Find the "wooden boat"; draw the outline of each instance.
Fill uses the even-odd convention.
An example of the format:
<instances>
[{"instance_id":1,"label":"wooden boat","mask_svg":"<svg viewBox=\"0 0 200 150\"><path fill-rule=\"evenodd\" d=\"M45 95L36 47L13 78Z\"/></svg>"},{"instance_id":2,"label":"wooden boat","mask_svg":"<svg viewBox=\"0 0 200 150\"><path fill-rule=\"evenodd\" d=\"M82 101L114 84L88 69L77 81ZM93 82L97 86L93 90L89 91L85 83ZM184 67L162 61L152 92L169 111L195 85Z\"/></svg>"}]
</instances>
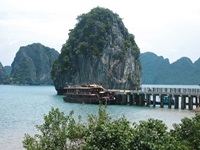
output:
<instances>
[{"instance_id":1,"label":"wooden boat","mask_svg":"<svg viewBox=\"0 0 200 150\"><path fill-rule=\"evenodd\" d=\"M112 92L110 92L105 89L100 85L94 84L89 84L91 85L73 86L69 86L64 88L64 90L67 92L64 95L66 96L63 98L65 102L81 103L98 104L100 103L105 104L115 104L116 99L115 101L114 93Z\"/></svg>"}]
</instances>

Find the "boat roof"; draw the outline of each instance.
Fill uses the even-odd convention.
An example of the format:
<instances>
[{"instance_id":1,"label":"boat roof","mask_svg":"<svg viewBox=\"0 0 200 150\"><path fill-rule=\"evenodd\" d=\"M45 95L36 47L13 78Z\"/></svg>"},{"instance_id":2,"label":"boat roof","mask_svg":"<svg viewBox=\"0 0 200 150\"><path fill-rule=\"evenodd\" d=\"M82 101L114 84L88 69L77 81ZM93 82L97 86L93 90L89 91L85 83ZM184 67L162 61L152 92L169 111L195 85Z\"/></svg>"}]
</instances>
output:
<instances>
[{"instance_id":1,"label":"boat roof","mask_svg":"<svg viewBox=\"0 0 200 150\"><path fill-rule=\"evenodd\" d=\"M72 86L64 87L64 89L101 89L105 90L107 89L103 88L103 86L95 84L90 84L88 85L83 85L79 86L81 85Z\"/></svg>"},{"instance_id":2,"label":"boat roof","mask_svg":"<svg viewBox=\"0 0 200 150\"><path fill-rule=\"evenodd\" d=\"M72 95L85 96L96 96L96 94L90 94L80 93L82 94L78 93L80 94L72 93L65 93L65 95Z\"/></svg>"}]
</instances>

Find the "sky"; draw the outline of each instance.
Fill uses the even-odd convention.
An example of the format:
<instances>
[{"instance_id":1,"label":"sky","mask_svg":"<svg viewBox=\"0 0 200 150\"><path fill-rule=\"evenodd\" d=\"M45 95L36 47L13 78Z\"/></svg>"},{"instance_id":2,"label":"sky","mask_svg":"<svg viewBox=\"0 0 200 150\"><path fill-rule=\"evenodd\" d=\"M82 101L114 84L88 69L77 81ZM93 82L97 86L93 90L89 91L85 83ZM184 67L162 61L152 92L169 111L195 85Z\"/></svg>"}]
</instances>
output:
<instances>
[{"instance_id":1,"label":"sky","mask_svg":"<svg viewBox=\"0 0 200 150\"><path fill-rule=\"evenodd\" d=\"M200 0L72 0L0 0L0 61L4 66L11 65L17 52L21 46L26 46L33 43L40 43L48 47L53 48L60 52L62 46L68 38L69 30L74 28L77 22L76 18L80 15L88 12L93 8L98 7L96 6L107 8L116 13L121 17L123 22L128 30L128 32L135 35L135 40L140 49L140 53L151 52L168 59L172 63L182 57L189 57L194 63L200 56Z\"/></svg>"}]
</instances>

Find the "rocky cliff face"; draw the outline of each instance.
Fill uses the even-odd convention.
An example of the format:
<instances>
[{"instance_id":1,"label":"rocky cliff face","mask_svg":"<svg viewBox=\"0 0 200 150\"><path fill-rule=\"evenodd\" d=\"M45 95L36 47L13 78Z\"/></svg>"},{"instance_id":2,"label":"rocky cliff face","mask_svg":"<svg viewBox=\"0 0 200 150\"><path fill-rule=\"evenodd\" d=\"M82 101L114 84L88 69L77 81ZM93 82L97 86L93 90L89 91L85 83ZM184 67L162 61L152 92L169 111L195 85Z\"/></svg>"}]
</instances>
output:
<instances>
[{"instance_id":1,"label":"rocky cliff face","mask_svg":"<svg viewBox=\"0 0 200 150\"><path fill-rule=\"evenodd\" d=\"M50 74L52 63L58 56L59 54L56 50L49 48L37 43L38 44L34 44L23 47L20 47L19 51L18 51L12 64L12 69L10 77L11 77L11 83L16 84L50 84L54 83L52 82Z\"/></svg>"},{"instance_id":2,"label":"rocky cliff face","mask_svg":"<svg viewBox=\"0 0 200 150\"><path fill-rule=\"evenodd\" d=\"M59 57L55 62L51 73L53 78L55 87L58 92L58 94L62 94L62 90L64 86L71 84L73 85L88 84L94 83L103 85L105 88L116 89L135 89L140 87L141 83L141 65L139 59L140 51L138 47L135 42L133 35L128 33L128 31L125 27L121 19L118 15L107 9L98 7L93 9L88 13L81 15L77 18L78 22L73 30L71 30L69 34L69 38L65 44L63 45L61 53Z\"/></svg>"},{"instance_id":3,"label":"rocky cliff face","mask_svg":"<svg viewBox=\"0 0 200 150\"><path fill-rule=\"evenodd\" d=\"M6 82L7 76L7 75L2 64L1 63L0 61L0 84L4 84Z\"/></svg>"}]
</instances>

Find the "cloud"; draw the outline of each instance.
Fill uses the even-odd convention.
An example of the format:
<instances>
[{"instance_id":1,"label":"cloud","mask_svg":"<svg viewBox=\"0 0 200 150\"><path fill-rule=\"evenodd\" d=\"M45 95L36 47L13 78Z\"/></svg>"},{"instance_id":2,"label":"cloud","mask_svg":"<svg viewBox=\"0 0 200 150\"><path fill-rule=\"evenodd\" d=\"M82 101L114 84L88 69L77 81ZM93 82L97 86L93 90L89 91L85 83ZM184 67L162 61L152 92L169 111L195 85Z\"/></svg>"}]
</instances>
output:
<instances>
[{"instance_id":1,"label":"cloud","mask_svg":"<svg viewBox=\"0 0 200 150\"><path fill-rule=\"evenodd\" d=\"M184 55L190 57L194 62L200 55L199 51L200 45L198 40L200 35L199 27L200 25L200 2L197 0L162 0L164 1L156 0L135 0L131 1L125 0L124 1L118 0L114 1L100 0L84 0L86 1L78 0L69 1L63 0L19 0L15 1L11 0L1 0L0 11L0 61L5 65L11 64L14 58L15 53L17 52L20 46L24 46L35 42L39 42L49 47L55 48L56 50L60 51L62 44L64 44L68 37L68 30L74 28L76 21L76 17L81 14L89 12L93 8L98 6L107 8L118 14L122 19L129 32L135 35L136 42L140 48L142 52L151 51L168 58L172 61L179 58ZM10 56L6 54L10 52Z\"/></svg>"}]
</instances>

